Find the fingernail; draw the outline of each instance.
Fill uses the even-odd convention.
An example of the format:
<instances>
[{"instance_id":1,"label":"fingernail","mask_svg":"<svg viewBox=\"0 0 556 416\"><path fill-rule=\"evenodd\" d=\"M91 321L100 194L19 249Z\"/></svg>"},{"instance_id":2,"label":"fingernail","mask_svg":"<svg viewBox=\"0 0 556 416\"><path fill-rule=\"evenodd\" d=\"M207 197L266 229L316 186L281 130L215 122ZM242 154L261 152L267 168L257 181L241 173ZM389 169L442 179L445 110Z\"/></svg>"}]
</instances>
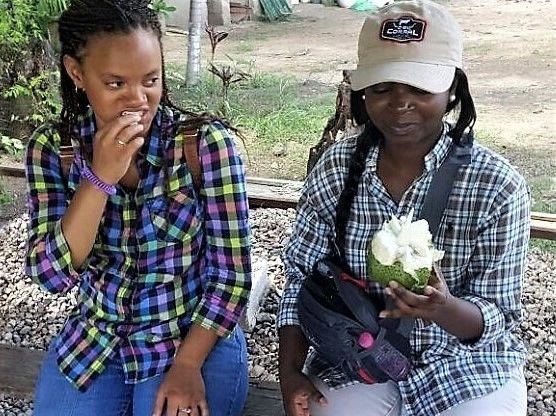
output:
<instances>
[{"instance_id":1,"label":"fingernail","mask_svg":"<svg viewBox=\"0 0 556 416\"><path fill-rule=\"evenodd\" d=\"M424 293L427 295L431 295L433 292L432 288L429 286L428 286L424 289Z\"/></svg>"},{"instance_id":2,"label":"fingernail","mask_svg":"<svg viewBox=\"0 0 556 416\"><path fill-rule=\"evenodd\" d=\"M391 281L389 284L389 286L393 289L397 289L399 285L398 284L396 281Z\"/></svg>"},{"instance_id":3,"label":"fingernail","mask_svg":"<svg viewBox=\"0 0 556 416\"><path fill-rule=\"evenodd\" d=\"M387 312L383 311L382 311L379 313L379 317L382 318L386 318L387 316Z\"/></svg>"},{"instance_id":4,"label":"fingernail","mask_svg":"<svg viewBox=\"0 0 556 416\"><path fill-rule=\"evenodd\" d=\"M392 291L391 289L387 287L386 289L385 287L385 293L390 296L392 295Z\"/></svg>"}]
</instances>

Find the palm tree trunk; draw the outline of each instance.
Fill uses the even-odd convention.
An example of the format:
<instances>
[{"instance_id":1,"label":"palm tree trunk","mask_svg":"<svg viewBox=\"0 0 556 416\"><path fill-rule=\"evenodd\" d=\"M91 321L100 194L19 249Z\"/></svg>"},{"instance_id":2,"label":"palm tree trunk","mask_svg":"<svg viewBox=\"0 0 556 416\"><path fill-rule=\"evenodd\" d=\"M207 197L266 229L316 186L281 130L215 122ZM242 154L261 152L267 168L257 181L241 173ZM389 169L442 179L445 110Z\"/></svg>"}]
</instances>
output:
<instances>
[{"instance_id":1,"label":"palm tree trunk","mask_svg":"<svg viewBox=\"0 0 556 416\"><path fill-rule=\"evenodd\" d=\"M207 0L191 0L190 5L189 33L188 42L188 56L187 65L186 84L189 86L196 85L200 82L201 66L201 36L204 17L204 13L207 8Z\"/></svg>"}]
</instances>

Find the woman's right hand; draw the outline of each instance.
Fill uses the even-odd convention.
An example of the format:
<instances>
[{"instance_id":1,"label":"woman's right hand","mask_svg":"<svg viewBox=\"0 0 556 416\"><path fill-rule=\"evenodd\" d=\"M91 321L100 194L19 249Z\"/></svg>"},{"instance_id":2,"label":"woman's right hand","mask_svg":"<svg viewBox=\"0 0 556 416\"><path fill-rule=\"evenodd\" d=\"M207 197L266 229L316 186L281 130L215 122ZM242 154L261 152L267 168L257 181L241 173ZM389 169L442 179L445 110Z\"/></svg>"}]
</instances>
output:
<instances>
[{"instance_id":1,"label":"woman's right hand","mask_svg":"<svg viewBox=\"0 0 556 416\"><path fill-rule=\"evenodd\" d=\"M301 372L297 370L285 371L280 373L280 382L285 410L287 416L310 416L309 407L311 400L322 406L327 404L326 398L319 392L311 381Z\"/></svg>"},{"instance_id":2,"label":"woman's right hand","mask_svg":"<svg viewBox=\"0 0 556 416\"><path fill-rule=\"evenodd\" d=\"M119 117L108 123L96 132L93 142L93 159L91 169L95 175L105 182L111 185L115 185L124 176L128 169L134 156L144 143L144 138L136 136L143 130L144 126L140 124L141 116L134 114L130 114Z\"/></svg>"}]
</instances>

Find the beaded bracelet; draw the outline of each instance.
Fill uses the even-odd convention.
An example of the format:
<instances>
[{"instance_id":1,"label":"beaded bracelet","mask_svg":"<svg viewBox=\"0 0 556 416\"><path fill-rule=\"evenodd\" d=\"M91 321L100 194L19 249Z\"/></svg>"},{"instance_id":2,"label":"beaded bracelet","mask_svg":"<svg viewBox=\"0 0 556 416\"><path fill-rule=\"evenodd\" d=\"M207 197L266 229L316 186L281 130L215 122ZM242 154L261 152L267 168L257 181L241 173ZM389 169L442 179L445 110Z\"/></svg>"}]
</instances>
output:
<instances>
[{"instance_id":1,"label":"beaded bracelet","mask_svg":"<svg viewBox=\"0 0 556 416\"><path fill-rule=\"evenodd\" d=\"M103 181L90 170L87 166L82 166L81 177L89 181L93 185L97 188L102 191L106 194L111 196L117 193L116 186L110 185Z\"/></svg>"}]
</instances>

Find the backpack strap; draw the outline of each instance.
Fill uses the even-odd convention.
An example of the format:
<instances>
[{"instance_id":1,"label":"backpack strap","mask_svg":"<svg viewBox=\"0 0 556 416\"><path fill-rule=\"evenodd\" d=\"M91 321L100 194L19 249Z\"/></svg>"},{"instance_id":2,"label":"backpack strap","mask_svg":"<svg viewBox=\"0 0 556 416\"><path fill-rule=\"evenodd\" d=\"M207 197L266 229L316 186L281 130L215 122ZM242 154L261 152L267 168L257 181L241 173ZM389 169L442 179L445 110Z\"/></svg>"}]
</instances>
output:
<instances>
[{"instance_id":1,"label":"backpack strap","mask_svg":"<svg viewBox=\"0 0 556 416\"><path fill-rule=\"evenodd\" d=\"M199 160L198 145L199 143L198 138L199 132L198 128L191 128L189 129L180 129L178 136L182 143L183 154L185 158L185 162L190 170L195 188L199 190L202 184L202 177L201 168Z\"/></svg>"},{"instance_id":2,"label":"backpack strap","mask_svg":"<svg viewBox=\"0 0 556 416\"><path fill-rule=\"evenodd\" d=\"M451 148L446 158L436 172L433 177L420 214L420 218L427 220L432 237L436 236L438 229L449 199L455 179L460 168L469 164L471 160L473 141L473 133L470 131L464 144L460 145L452 144Z\"/></svg>"},{"instance_id":3,"label":"backpack strap","mask_svg":"<svg viewBox=\"0 0 556 416\"><path fill-rule=\"evenodd\" d=\"M73 147L69 145L65 146L60 146L59 151L59 155L61 163L62 173L64 179L67 182L69 175L69 171L73 162L75 156L74 153Z\"/></svg>"}]
</instances>

